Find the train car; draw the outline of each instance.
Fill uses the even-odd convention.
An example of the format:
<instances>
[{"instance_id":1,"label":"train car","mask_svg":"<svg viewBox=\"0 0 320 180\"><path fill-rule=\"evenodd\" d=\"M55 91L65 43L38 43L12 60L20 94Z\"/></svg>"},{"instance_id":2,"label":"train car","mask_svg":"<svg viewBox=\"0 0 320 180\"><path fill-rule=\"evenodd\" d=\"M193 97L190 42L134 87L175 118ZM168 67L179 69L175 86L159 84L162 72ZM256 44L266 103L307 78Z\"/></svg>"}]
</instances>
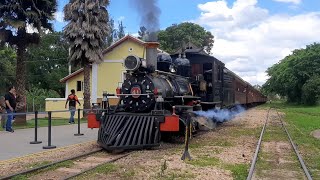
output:
<instances>
[{"instance_id":1,"label":"train car","mask_svg":"<svg viewBox=\"0 0 320 180\"><path fill-rule=\"evenodd\" d=\"M182 56L179 51L177 54L171 55L179 69L180 63L176 63L180 61L181 57L188 60L189 62L187 66L183 67L183 69L189 69L190 74L181 74L189 79L195 96L200 97L202 110L207 110L212 109L216 107L222 107L224 99L223 93L224 83L224 75L223 71L225 68L223 63L214 57L207 54L198 49L185 49ZM179 71L177 72L179 75Z\"/></svg>"}]
</instances>

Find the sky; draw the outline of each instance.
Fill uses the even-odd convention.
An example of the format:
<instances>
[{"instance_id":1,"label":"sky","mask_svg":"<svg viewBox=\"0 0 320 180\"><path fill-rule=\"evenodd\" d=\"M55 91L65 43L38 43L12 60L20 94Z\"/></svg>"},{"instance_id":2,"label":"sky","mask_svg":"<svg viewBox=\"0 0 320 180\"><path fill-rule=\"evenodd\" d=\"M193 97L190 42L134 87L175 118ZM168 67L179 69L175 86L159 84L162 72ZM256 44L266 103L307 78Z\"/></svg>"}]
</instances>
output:
<instances>
[{"instance_id":1,"label":"sky","mask_svg":"<svg viewBox=\"0 0 320 180\"><path fill-rule=\"evenodd\" d=\"M315 42L320 42L320 0L217 0L213 1L205 0L140 0L140 2L144 1L155 2L161 12L158 17L161 31L175 23L190 22L197 23L213 34L215 38L215 42L212 51L212 55L225 63L227 68L233 71L245 80L254 85L258 84L261 85L265 83L268 78L266 72L267 68L278 62L285 57L291 54L294 49L306 48L306 46ZM125 27L126 33L136 35L141 25L141 16L136 9L138 0L110 0L110 4L107 8L109 15L117 22L122 21ZM58 0L58 10L54 24L55 31L61 31L66 24L63 20L63 7L69 0Z\"/></svg>"}]
</instances>

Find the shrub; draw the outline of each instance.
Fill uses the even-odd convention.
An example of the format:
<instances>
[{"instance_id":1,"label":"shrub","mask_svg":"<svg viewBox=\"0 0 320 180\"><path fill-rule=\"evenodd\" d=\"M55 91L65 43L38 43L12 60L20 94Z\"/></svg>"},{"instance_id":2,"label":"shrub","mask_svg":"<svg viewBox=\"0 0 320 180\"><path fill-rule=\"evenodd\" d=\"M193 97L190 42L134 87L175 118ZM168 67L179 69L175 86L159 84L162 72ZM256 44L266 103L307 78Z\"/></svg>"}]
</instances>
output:
<instances>
[{"instance_id":1,"label":"shrub","mask_svg":"<svg viewBox=\"0 0 320 180\"><path fill-rule=\"evenodd\" d=\"M303 103L308 105L312 105L316 104L320 96L320 76L313 76L303 85L302 90L302 99Z\"/></svg>"},{"instance_id":2,"label":"shrub","mask_svg":"<svg viewBox=\"0 0 320 180\"><path fill-rule=\"evenodd\" d=\"M27 103L28 111L37 110L39 111L44 109L45 105L45 99L48 98L56 98L60 97L58 93L56 91L52 90L48 90L35 87L31 87L27 92ZM34 106L34 110L33 108Z\"/></svg>"}]
</instances>

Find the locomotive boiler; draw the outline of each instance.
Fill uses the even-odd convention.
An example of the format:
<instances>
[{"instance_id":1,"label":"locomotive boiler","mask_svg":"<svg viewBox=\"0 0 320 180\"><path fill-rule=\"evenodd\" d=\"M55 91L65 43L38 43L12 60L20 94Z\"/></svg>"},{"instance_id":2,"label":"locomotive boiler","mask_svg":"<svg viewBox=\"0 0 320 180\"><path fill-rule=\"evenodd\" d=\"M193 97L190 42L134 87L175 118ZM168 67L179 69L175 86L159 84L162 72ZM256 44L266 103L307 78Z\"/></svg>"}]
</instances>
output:
<instances>
[{"instance_id":1,"label":"locomotive boiler","mask_svg":"<svg viewBox=\"0 0 320 180\"><path fill-rule=\"evenodd\" d=\"M157 101L156 97L159 96L164 99L171 99L178 96L192 95L190 86L188 80L184 77L179 76L163 71L157 71L154 73L149 73L155 70L152 66L147 67L145 60L136 56L128 56L124 61L124 65L129 73L121 88L122 99L123 103L122 106L126 112L150 112L155 109L155 106ZM166 64L171 64L170 60L169 62L162 61L161 63ZM169 66L162 65L166 67L171 67Z\"/></svg>"}]
</instances>

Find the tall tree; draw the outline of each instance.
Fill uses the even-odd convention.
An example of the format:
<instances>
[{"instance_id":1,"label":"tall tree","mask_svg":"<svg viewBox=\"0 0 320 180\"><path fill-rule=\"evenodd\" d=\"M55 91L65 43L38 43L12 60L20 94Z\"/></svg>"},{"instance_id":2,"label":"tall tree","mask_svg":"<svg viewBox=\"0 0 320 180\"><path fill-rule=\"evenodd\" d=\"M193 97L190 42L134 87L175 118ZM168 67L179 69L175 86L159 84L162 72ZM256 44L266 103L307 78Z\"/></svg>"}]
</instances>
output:
<instances>
[{"instance_id":1,"label":"tall tree","mask_svg":"<svg viewBox=\"0 0 320 180\"><path fill-rule=\"evenodd\" d=\"M160 48L170 53L174 52L178 49L184 44L190 42L199 47L201 47L205 49L208 53L210 53L213 46L214 40L214 36L208 31L207 31L202 27L196 24L188 22L183 23L179 24L175 24L165 29L167 30L163 30L158 33L158 39L160 43Z\"/></svg>"},{"instance_id":2,"label":"tall tree","mask_svg":"<svg viewBox=\"0 0 320 180\"><path fill-rule=\"evenodd\" d=\"M320 93L317 89L312 88L319 85L320 69L320 44L314 43L316 44L307 45L306 49L298 49L294 50L292 54L288 56L283 59L278 63L269 68L268 68L267 72L270 78L267 81L263 86L264 91L271 93L276 93L287 98L288 102L300 103L313 104L317 101L317 97L319 97ZM313 99L314 101L309 101Z\"/></svg>"},{"instance_id":3,"label":"tall tree","mask_svg":"<svg viewBox=\"0 0 320 180\"><path fill-rule=\"evenodd\" d=\"M125 26L124 27L122 21L121 21L119 22L118 23L117 38L118 40L125 36L125 30L124 32Z\"/></svg>"},{"instance_id":4,"label":"tall tree","mask_svg":"<svg viewBox=\"0 0 320 180\"><path fill-rule=\"evenodd\" d=\"M28 68L28 90L32 87L37 88L48 90L53 90L60 94L61 97L64 97L65 93L65 86L58 81L60 79L67 75L68 71L68 44L62 36L62 32L51 32L53 33L42 34L40 42L38 45L33 45L28 48Z\"/></svg>"},{"instance_id":5,"label":"tall tree","mask_svg":"<svg viewBox=\"0 0 320 180\"><path fill-rule=\"evenodd\" d=\"M106 46L109 47L115 40L117 36L117 31L114 26L114 21L111 17L108 23L110 32L108 36L107 37L106 42Z\"/></svg>"},{"instance_id":6,"label":"tall tree","mask_svg":"<svg viewBox=\"0 0 320 180\"><path fill-rule=\"evenodd\" d=\"M103 61L103 55L102 53L106 37L109 33L108 18L109 20L107 8L105 7L109 5L109 0L70 0L68 4L64 7L64 11L65 19L68 23L63 31L65 37L68 41L70 45L70 50L69 61L75 65L80 64L84 69L84 108L89 110L90 106L90 67L92 63L99 63Z\"/></svg>"},{"instance_id":7,"label":"tall tree","mask_svg":"<svg viewBox=\"0 0 320 180\"><path fill-rule=\"evenodd\" d=\"M52 30L52 24L48 21L54 19L54 13L56 10L57 4L56 0L0 0L0 41L7 42L12 46L16 48L17 54L16 79L16 86L17 92L20 96L18 104L18 111L24 111L26 104L25 98L26 92L26 65L25 61L26 55L26 50L29 45L32 44L38 43L40 34L43 28L46 29ZM26 119L24 115L24 117L17 118L16 123L26 123ZM30 31L38 31L31 34Z\"/></svg>"},{"instance_id":8,"label":"tall tree","mask_svg":"<svg viewBox=\"0 0 320 180\"><path fill-rule=\"evenodd\" d=\"M0 78L1 76L0 83L0 96L2 96L8 91L7 89L15 80L15 74L14 74L16 66L16 53L14 49L10 47L6 46L0 46Z\"/></svg>"}]
</instances>

